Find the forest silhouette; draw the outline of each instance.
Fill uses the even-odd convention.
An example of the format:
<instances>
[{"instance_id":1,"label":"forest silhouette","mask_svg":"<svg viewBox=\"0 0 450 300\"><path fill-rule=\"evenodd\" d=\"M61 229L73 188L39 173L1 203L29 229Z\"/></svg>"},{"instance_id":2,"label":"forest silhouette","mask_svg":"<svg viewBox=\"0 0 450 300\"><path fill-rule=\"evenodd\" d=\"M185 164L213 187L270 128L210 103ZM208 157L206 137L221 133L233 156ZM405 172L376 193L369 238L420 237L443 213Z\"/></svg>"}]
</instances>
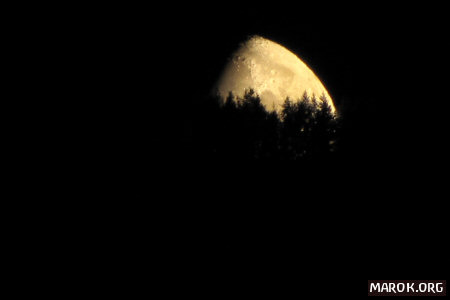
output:
<instances>
[{"instance_id":1,"label":"forest silhouette","mask_svg":"<svg viewBox=\"0 0 450 300\"><path fill-rule=\"evenodd\" d=\"M195 149L197 154L204 158L225 161L257 160L292 161L324 161L332 159L336 154L339 147L339 138L340 120L337 115L333 113L328 101L323 94L319 99L314 95L309 95L305 92L301 98L296 100L287 98L279 110L268 111L261 101L260 97L253 89L248 89L242 97L235 96L230 92L226 100L218 96L210 96L201 103L196 111L193 127Z\"/></svg>"}]
</instances>

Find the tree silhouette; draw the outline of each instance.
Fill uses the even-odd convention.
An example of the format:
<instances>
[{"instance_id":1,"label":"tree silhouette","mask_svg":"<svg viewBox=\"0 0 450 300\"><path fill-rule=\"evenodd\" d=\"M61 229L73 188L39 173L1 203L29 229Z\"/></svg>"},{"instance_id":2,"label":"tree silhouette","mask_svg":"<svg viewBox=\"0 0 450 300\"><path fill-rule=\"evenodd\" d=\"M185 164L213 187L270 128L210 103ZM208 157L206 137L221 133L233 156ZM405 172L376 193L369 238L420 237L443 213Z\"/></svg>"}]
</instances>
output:
<instances>
[{"instance_id":1,"label":"tree silhouette","mask_svg":"<svg viewBox=\"0 0 450 300\"><path fill-rule=\"evenodd\" d=\"M295 102L287 98L279 112L275 111L268 112L253 89L248 89L242 98L235 96L230 92L226 99L216 96L207 99L196 112L195 131L195 139L197 150L202 156L225 161L248 160L319 160L328 159L338 150L338 142L339 120L333 112L324 95L317 99L314 95L310 96L305 92L301 99Z\"/></svg>"}]
</instances>

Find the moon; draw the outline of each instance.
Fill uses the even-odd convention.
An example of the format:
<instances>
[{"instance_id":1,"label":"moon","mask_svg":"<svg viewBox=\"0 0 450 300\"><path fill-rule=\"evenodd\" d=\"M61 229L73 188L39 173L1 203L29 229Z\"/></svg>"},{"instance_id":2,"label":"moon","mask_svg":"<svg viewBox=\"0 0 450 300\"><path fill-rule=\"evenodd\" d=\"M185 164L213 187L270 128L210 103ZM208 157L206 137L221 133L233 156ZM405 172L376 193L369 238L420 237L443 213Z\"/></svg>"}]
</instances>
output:
<instances>
[{"instance_id":1,"label":"moon","mask_svg":"<svg viewBox=\"0 0 450 300\"><path fill-rule=\"evenodd\" d=\"M225 67L215 87L220 97L224 99L228 96L229 92L238 97L243 97L247 89L252 88L260 97L262 103L268 111L279 111L288 96L293 101L303 98L302 97L305 92L311 97L314 95L318 100L322 95L327 99L333 113L335 113L335 107L332 99L323 84L310 68L298 57L293 53L279 44L265 38L258 36L252 36L236 50Z\"/></svg>"}]
</instances>

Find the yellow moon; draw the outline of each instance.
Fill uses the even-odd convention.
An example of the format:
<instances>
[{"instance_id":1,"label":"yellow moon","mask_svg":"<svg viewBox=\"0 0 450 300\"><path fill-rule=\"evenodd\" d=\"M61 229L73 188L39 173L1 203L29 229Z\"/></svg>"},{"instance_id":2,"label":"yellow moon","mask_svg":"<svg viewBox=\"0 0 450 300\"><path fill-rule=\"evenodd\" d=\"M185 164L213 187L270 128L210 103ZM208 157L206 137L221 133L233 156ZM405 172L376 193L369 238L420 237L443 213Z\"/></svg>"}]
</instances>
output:
<instances>
[{"instance_id":1,"label":"yellow moon","mask_svg":"<svg viewBox=\"0 0 450 300\"><path fill-rule=\"evenodd\" d=\"M292 52L279 44L259 36L253 36L243 43L231 57L217 83L216 90L224 100L231 91L236 97L243 97L245 91L251 88L260 96L262 103L268 111L279 110L287 97L294 101L301 99L306 90L310 98L313 94L318 100L323 95L326 97L333 113L335 112L335 106L328 92L320 80L308 66Z\"/></svg>"}]
</instances>

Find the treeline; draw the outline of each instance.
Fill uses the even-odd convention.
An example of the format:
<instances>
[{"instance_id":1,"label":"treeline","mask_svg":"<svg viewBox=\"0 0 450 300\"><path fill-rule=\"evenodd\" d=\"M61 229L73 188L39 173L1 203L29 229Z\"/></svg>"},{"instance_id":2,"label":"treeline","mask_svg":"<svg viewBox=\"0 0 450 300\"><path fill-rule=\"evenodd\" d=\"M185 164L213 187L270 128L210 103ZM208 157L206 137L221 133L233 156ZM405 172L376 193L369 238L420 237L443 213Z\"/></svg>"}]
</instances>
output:
<instances>
[{"instance_id":1,"label":"treeline","mask_svg":"<svg viewBox=\"0 0 450 300\"><path fill-rule=\"evenodd\" d=\"M248 90L243 98L235 97L231 92L225 100L218 96L212 97L203 102L196 111L193 129L196 152L203 157L225 160L324 160L333 158L339 146L339 132L340 122L323 95L318 99L314 96L310 96L305 92L302 98L294 101L287 98L279 111L267 111L258 95L252 90Z\"/></svg>"}]
</instances>

